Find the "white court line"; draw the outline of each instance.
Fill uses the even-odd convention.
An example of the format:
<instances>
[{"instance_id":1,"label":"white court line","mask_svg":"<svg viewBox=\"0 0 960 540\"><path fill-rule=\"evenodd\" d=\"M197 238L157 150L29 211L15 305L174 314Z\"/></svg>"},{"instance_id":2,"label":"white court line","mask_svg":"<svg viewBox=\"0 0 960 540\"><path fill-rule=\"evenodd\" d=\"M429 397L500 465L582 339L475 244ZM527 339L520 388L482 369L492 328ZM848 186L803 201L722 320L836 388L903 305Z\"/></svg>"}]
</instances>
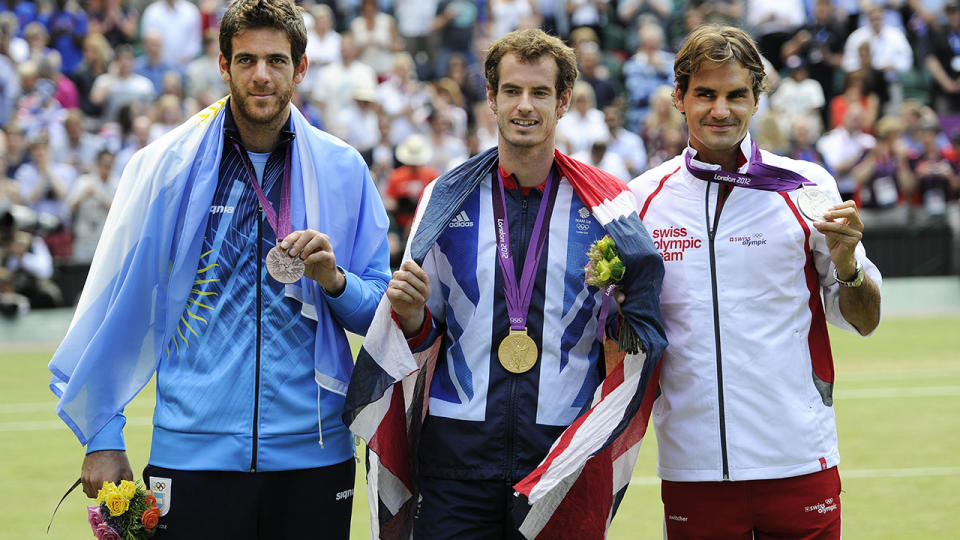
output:
<instances>
[{"instance_id":1,"label":"white court line","mask_svg":"<svg viewBox=\"0 0 960 540\"><path fill-rule=\"evenodd\" d=\"M51 420L13 422L0 422L0 432L48 431L61 430L69 432L69 429L63 421L59 419L53 419ZM126 426L147 426L152 425L152 416L135 416L133 417L127 417Z\"/></svg>"},{"instance_id":2,"label":"white court line","mask_svg":"<svg viewBox=\"0 0 960 540\"><path fill-rule=\"evenodd\" d=\"M838 390L835 397L839 400L860 399L894 398L911 397L939 397L960 396L960 385L954 385L952 386L931 386L909 387L870 388Z\"/></svg>"},{"instance_id":3,"label":"white court line","mask_svg":"<svg viewBox=\"0 0 960 540\"><path fill-rule=\"evenodd\" d=\"M836 378L845 381L856 381L885 380L894 379L899 380L929 378L942 377L956 377L960 376L960 367L945 367L941 368L918 369L914 370L907 369L901 370L896 370L845 372L839 371Z\"/></svg>"},{"instance_id":4,"label":"white court line","mask_svg":"<svg viewBox=\"0 0 960 540\"><path fill-rule=\"evenodd\" d=\"M874 469L843 469L841 466L840 471L841 479L858 478L880 478L905 477L950 476L955 476L960 475L960 467L941 467ZM629 485L642 486L646 486L659 485L660 479L654 476L633 476Z\"/></svg>"}]
</instances>

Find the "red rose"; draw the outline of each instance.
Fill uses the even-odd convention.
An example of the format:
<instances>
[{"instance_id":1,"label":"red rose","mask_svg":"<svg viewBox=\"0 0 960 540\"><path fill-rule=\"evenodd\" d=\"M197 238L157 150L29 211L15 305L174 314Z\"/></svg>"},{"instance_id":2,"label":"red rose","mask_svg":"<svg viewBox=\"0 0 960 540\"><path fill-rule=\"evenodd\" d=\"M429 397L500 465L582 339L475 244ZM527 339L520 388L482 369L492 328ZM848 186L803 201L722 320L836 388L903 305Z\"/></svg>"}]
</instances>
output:
<instances>
[{"instance_id":1,"label":"red rose","mask_svg":"<svg viewBox=\"0 0 960 540\"><path fill-rule=\"evenodd\" d=\"M144 526L148 531L153 530L157 526L161 511L159 507L153 506L144 512L142 516L141 515L141 520Z\"/></svg>"},{"instance_id":2,"label":"red rose","mask_svg":"<svg viewBox=\"0 0 960 540\"><path fill-rule=\"evenodd\" d=\"M145 503L147 507L151 507L156 505L156 499L154 495L151 491L147 491L147 493L145 497Z\"/></svg>"}]
</instances>

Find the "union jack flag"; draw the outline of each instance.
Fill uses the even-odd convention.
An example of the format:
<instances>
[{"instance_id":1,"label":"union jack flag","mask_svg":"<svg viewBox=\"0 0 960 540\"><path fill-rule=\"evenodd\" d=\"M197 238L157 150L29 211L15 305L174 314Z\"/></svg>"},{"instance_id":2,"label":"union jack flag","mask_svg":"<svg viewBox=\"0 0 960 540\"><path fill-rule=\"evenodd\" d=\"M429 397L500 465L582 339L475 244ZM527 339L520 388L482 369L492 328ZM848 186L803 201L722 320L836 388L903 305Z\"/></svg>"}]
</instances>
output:
<instances>
[{"instance_id":1,"label":"union jack flag","mask_svg":"<svg viewBox=\"0 0 960 540\"><path fill-rule=\"evenodd\" d=\"M628 269L622 282L627 300L621 306L622 324L631 324L645 347L639 354L616 353L607 342L607 374L584 411L557 439L539 466L513 488L527 504L519 504L515 520L525 538L603 538L628 486L646 428L659 381L659 360L667 343L659 312L660 287L663 275L662 262L638 216L633 196L623 183L608 174L556 152L555 158L560 174L566 177L593 215L615 241ZM427 412L428 392L442 342L442 336L420 353L412 353L402 332L393 319L389 302L384 296L365 339L348 389L344 417L345 424L367 442L367 481L371 523L371 538L396 539L410 538L417 501L417 458L420 431ZM497 163L496 148L482 153L438 179L428 204L419 210L408 254L419 264L469 194Z\"/></svg>"}]
</instances>

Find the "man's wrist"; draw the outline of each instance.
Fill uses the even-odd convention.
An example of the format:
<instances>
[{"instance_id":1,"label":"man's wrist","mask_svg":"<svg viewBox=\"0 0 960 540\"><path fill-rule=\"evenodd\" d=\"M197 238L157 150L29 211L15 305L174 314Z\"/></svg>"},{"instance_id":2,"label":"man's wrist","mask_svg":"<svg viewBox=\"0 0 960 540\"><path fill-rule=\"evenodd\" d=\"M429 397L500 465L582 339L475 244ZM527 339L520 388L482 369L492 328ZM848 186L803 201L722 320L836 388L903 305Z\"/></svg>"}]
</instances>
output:
<instances>
[{"instance_id":1,"label":"man's wrist","mask_svg":"<svg viewBox=\"0 0 960 540\"><path fill-rule=\"evenodd\" d=\"M846 271L842 273L836 266L834 269L834 277L840 286L854 288L859 287L863 281L865 273L863 267L859 261L856 261L854 270L852 272Z\"/></svg>"},{"instance_id":2,"label":"man's wrist","mask_svg":"<svg viewBox=\"0 0 960 540\"><path fill-rule=\"evenodd\" d=\"M334 283L329 287L325 285L321 285L328 296L333 297L337 297L341 295L346 288L346 277L343 271L338 267L336 267L335 272Z\"/></svg>"},{"instance_id":3,"label":"man's wrist","mask_svg":"<svg viewBox=\"0 0 960 540\"><path fill-rule=\"evenodd\" d=\"M398 315L397 319L403 333L406 338L414 337L421 333L425 324L426 318L426 309L424 308L417 314L407 317L401 317Z\"/></svg>"}]
</instances>

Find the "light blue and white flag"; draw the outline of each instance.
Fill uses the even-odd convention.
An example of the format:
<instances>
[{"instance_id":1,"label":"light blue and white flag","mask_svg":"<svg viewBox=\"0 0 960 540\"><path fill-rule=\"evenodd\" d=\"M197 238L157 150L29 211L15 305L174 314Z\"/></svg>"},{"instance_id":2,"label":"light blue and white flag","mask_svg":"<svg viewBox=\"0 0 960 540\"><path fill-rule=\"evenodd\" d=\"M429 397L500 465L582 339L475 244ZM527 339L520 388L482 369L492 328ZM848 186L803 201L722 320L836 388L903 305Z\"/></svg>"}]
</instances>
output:
<instances>
[{"instance_id":1,"label":"light blue and white flag","mask_svg":"<svg viewBox=\"0 0 960 540\"><path fill-rule=\"evenodd\" d=\"M211 203L217 183L224 138L223 125L228 98L223 98L137 153L125 168L70 327L49 365L53 376L49 387L60 398L56 411L84 445L147 384L177 329L194 282ZM291 124L295 135L291 177L293 231L309 228L329 234L338 264L347 271L362 275L382 243L388 223L383 210L338 221L352 202L360 203L373 185L360 154L338 139L311 127L299 111L291 105ZM286 287L286 295L302 302L302 315L318 321L314 360L316 383L328 390L344 395L353 367L352 358L337 349L334 333L343 334L342 327L334 323L320 286L306 277ZM333 202L321 198L320 183L325 193L343 193L343 199ZM339 213L329 211L334 203L340 207Z\"/></svg>"}]
</instances>

